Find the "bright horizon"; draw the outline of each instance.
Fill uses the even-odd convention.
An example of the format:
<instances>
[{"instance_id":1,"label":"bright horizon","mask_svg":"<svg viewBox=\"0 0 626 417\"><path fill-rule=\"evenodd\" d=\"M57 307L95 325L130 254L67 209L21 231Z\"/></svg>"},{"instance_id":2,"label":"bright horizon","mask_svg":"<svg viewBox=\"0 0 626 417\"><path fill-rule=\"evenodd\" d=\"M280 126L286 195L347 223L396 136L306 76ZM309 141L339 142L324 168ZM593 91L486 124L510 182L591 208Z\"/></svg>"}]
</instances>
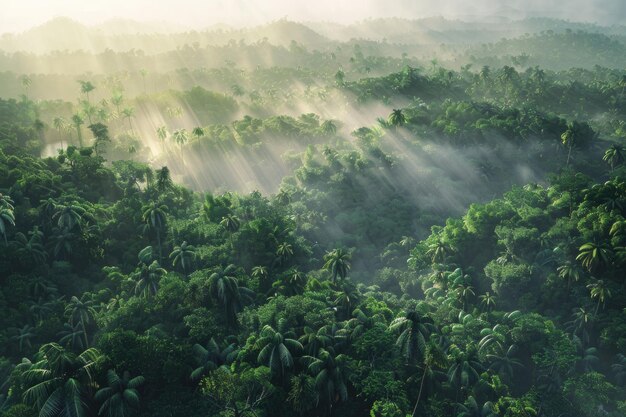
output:
<instances>
[{"instance_id":1,"label":"bright horizon","mask_svg":"<svg viewBox=\"0 0 626 417\"><path fill-rule=\"evenodd\" d=\"M91 0L87 2L78 0L0 0L0 6L3 12L0 16L0 33L21 32L42 24L56 17L67 17L88 25L95 25L117 18L130 19L145 23L164 22L184 28L198 29L221 23L236 26L257 25L283 18L299 21L329 21L346 24L374 17L392 17L419 18L437 16L452 18L467 16L488 16L499 15L508 17L541 16L560 18L576 21L595 22L607 25L621 23L626 15L626 2L619 0L570 0L565 7L562 1L552 0L475 0L470 3L464 0L360 0L356 6L354 1L320 0L312 2L281 0L270 0L259 2L248 0L166 0L157 2L149 0Z\"/></svg>"}]
</instances>

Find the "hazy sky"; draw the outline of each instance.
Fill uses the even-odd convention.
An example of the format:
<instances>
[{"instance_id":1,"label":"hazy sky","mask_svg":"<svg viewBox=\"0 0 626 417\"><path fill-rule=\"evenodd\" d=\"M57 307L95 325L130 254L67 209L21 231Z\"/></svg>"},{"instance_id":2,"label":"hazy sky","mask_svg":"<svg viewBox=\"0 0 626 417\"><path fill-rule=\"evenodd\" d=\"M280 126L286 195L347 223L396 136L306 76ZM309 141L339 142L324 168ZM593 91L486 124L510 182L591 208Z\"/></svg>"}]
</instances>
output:
<instances>
[{"instance_id":1,"label":"hazy sky","mask_svg":"<svg viewBox=\"0 0 626 417\"><path fill-rule=\"evenodd\" d=\"M346 23L371 17L398 16L412 18L439 15L450 17L472 14L505 14L518 15L513 9L536 15L542 15L580 21L595 21L606 24L621 23L626 17L626 0L260 0L256 1L248 0L0 0L0 33L24 30L58 16L66 16L90 24L99 23L108 19L120 17L143 21L167 21L192 28L204 27L217 23L225 23L234 25L257 24L285 17L294 20L327 20Z\"/></svg>"}]
</instances>

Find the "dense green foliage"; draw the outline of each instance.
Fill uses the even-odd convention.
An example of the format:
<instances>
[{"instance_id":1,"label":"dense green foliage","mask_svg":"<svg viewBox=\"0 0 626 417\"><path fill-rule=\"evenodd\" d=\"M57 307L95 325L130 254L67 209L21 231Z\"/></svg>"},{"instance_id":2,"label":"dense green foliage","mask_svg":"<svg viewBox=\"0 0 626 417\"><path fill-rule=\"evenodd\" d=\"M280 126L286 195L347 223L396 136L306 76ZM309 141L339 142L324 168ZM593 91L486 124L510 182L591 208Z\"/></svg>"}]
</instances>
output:
<instances>
[{"instance_id":1,"label":"dense green foliage","mask_svg":"<svg viewBox=\"0 0 626 417\"><path fill-rule=\"evenodd\" d=\"M377 61L357 45L336 54L352 64L341 68L328 53L261 44L236 50L244 55L272 48L294 60L319 62L308 70L260 66L249 74L229 66L208 72L225 91L205 89L203 78L180 69L183 88L149 88L133 97L124 86L141 82L107 73L71 81L79 105L62 100L32 100L29 75L21 77L22 99L0 99L0 416L305 416L620 417L626 413L626 117L626 72L609 68L573 69L552 52L575 41L622 51L623 44L596 34L546 32L485 47L494 57L494 67L447 69L434 62L430 70L411 66L410 58L391 58L377 67L358 67ZM534 56L547 70L518 61L526 45L545 45ZM333 103L341 117L315 113L301 103ZM317 80L301 88L299 76ZM516 56L516 68L506 63L508 53Z\"/></svg>"}]
</instances>

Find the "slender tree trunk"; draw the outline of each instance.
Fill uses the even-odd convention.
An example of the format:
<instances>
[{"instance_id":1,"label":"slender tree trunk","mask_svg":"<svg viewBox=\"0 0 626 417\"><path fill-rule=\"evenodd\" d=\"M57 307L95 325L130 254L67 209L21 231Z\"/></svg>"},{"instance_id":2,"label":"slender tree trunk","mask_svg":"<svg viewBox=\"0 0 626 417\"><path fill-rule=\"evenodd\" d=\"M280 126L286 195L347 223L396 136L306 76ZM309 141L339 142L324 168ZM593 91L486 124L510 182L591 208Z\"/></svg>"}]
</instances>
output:
<instances>
[{"instance_id":1,"label":"slender tree trunk","mask_svg":"<svg viewBox=\"0 0 626 417\"><path fill-rule=\"evenodd\" d=\"M159 248L159 263L162 264L162 249L161 244L160 231L158 227L157 230L157 240Z\"/></svg>"},{"instance_id":2,"label":"slender tree trunk","mask_svg":"<svg viewBox=\"0 0 626 417\"><path fill-rule=\"evenodd\" d=\"M412 417L415 417L416 415L417 410L421 397L425 380L425 378L429 368L427 366L424 371L424 373L421 379L421 381L417 399L412 413Z\"/></svg>"},{"instance_id":3,"label":"slender tree trunk","mask_svg":"<svg viewBox=\"0 0 626 417\"><path fill-rule=\"evenodd\" d=\"M77 133L79 144L79 145L82 149L83 145L82 136L81 132L80 127L78 124L76 128L77 129Z\"/></svg>"},{"instance_id":4,"label":"slender tree trunk","mask_svg":"<svg viewBox=\"0 0 626 417\"><path fill-rule=\"evenodd\" d=\"M569 167L570 160L572 148L572 147L571 143L568 150L568 154L566 163L566 167Z\"/></svg>"},{"instance_id":5,"label":"slender tree trunk","mask_svg":"<svg viewBox=\"0 0 626 417\"><path fill-rule=\"evenodd\" d=\"M82 327L85 341L85 348L88 348L89 346L88 337L84 320L81 320Z\"/></svg>"}]
</instances>

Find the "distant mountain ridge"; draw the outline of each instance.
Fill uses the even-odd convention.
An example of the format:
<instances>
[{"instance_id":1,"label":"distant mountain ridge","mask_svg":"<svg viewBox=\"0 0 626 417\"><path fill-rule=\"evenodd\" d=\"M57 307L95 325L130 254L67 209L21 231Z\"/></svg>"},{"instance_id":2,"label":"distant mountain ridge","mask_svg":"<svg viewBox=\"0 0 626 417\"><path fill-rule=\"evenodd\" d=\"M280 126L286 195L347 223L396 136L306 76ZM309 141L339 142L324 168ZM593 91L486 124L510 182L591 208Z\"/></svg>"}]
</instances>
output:
<instances>
[{"instance_id":1,"label":"distant mountain ridge","mask_svg":"<svg viewBox=\"0 0 626 417\"><path fill-rule=\"evenodd\" d=\"M355 39L359 39L411 45L470 44L493 43L505 38L512 38L551 30L558 32L581 30L611 36L626 36L626 25L606 27L593 24L572 22L547 18L527 18L519 21L495 15L489 18L478 19L468 15L463 19L453 20L440 17L417 19L389 18L369 19L347 25L327 22L296 22L283 19L259 26L244 28L235 28L225 25L215 25L202 30L196 30L161 22L138 22L127 19L115 19L93 26L88 26L69 18L59 17L24 32L13 34L4 34L0 39L0 50L10 53L28 49L28 53L43 54L55 51L80 50L98 53L108 49L119 51L142 50L147 54L160 53L186 45L225 45L232 41L241 41L251 44L261 41L266 41L275 45L288 47L293 41L312 49L327 47L333 42L345 42ZM511 14L511 10L505 10L506 14Z\"/></svg>"}]
</instances>

